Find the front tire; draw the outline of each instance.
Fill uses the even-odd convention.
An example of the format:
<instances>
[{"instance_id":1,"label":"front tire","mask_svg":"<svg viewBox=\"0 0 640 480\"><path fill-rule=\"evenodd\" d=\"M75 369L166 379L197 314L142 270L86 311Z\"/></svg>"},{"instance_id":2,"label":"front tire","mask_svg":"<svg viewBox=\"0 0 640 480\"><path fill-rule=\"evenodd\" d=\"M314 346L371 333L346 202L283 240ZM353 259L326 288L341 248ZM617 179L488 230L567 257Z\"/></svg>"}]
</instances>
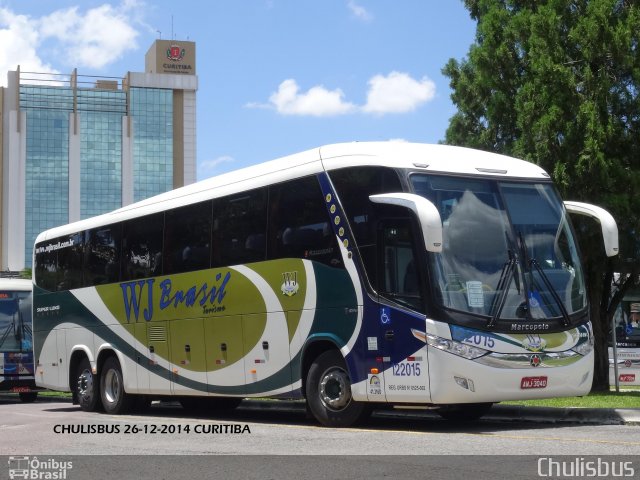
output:
<instances>
[{"instance_id":1,"label":"front tire","mask_svg":"<svg viewBox=\"0 0 640 480\"><path fill-rule=\"evenodd\" d=\"M122 371L119 362L116 357L111 356L107 359L103 366L100 378L100 388L102 404L106 413L113 414L124 414L129 412L133 406L135 398L125 392Z\"/></svg>"},{"instance_id":2,"label":"front tire","mask_svg":"<svg viewBox=\"0 0 640 480\"><path fill-rule=\"evenodd\" d=\"M99 400L100 396L98 378L93 374L89 360L85 357L80 362L76 371L76 379L75 392L78 402L78 403L83 411L91 412L97 410L99 406Z\"/></svg>"},{"instance_id":3,"label":"front tire","mask_svg":"<svg viewBox=\"0 0 640 480\"><path fill-rule=\"evenodd\" d=\"M342 355L337 350L331 350L323 353L316 358L310 368L307 376L306 389L307 404L311 413L322 425L330 427L347 427L365 419L371 412L370 406L353 400L351 392L351 381Z\"/></svg>"}]
</instances>

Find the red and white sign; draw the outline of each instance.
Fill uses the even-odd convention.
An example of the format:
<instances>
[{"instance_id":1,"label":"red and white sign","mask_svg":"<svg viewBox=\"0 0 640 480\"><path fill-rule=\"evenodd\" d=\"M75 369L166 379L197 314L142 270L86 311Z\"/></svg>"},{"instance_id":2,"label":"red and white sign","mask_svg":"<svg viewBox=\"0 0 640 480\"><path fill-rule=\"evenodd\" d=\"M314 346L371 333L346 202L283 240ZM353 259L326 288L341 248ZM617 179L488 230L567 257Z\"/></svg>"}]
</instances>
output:
<instances>
[{"instance_id":1,"label":"red and white sign","mask_svg":"<svg viewBox=\"0 0 640 480\"><path fill-rule=\"evenodd\" d=\"M635 380L635 374L620 374L619 379L620 382L634 382Z\"/></svg>"}]
</instances>

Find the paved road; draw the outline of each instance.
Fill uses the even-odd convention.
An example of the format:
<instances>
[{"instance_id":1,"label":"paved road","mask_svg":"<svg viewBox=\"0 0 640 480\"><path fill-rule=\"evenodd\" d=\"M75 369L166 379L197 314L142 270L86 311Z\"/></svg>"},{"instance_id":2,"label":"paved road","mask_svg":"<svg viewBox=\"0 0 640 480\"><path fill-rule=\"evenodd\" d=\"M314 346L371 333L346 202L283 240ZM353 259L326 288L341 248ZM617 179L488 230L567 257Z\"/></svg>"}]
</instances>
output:
<instances>
[{"instance_id":1,"label":"paved road","mask_svg":"<svg viewBox=\"0 0 640 480\"><path fill-rule=\"evenodd\" d=\"M285 466L300 478L362 478L384 478L398 474L408 475L440 468L449 473L452 460L459 467L460 478L505 478L538 478L534 471L540 456L577 458L587 456L625 455L626 459L640 458L640 426L483 420L475 424L455 425L423 412L398 415L392 412L378 412L368 423L358 428L340 429L322 428L307 418L302 408L256 409L264 403L247 401L236 411L224 415L194 416L173 405L155 405L144 415L115 416L84 412L67 402L42 402L23 404L0 398L0 454L13 456L36 455L40 458L74 458L78 464L91 458L92 478L134 478L129 475L114 476L114 468L124 468L137 478L179 478L188 471L191 478L198 478L198 473L212 472L211 457L189 458L183 455L243 455L243 457L222 457L213 462L227 478L293 478L279 475L263 475L269 471L278 472ZM104 455L136 455L131 457L70 457L97 453ZM436 455L483 455L485 457L445 458ZM501 460L499 455L532 455L536 457L511 457ZM273 455L304 455L324 457L273 457ZM333 465L331 474L327 476L324 469L329 462ZM640 475L640 459L635 471ZM0 464L0 479L5 474ZM84 476L66 478L89 478Z\"/></svg>"}]
</instances>

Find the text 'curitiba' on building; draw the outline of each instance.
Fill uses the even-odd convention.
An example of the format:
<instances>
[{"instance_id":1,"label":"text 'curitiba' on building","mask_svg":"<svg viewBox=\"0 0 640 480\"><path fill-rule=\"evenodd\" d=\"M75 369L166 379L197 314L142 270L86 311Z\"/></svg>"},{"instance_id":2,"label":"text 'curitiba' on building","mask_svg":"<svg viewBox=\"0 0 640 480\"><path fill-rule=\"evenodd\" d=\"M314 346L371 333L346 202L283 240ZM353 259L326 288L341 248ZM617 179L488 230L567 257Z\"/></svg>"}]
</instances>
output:
<instances>
[{"instance_id":1,"label":"text 'curitiba' on building","mask_svg":"<svg viewBox=\"0 0 640 480\"><path fill-rule=\"evenodd\" d=\"M33 243L38 233L49 228L100 214L196 181L196 94L198 83L196 72L196 48L194 42L157 39L145 55L145 72L128 72L123 78L79 75L75 69L70 75L22 71L19 66L8 74L7 87L1 87L0 162L0 270L18 270L31 267Z\"/></svg>"}]
</instances>

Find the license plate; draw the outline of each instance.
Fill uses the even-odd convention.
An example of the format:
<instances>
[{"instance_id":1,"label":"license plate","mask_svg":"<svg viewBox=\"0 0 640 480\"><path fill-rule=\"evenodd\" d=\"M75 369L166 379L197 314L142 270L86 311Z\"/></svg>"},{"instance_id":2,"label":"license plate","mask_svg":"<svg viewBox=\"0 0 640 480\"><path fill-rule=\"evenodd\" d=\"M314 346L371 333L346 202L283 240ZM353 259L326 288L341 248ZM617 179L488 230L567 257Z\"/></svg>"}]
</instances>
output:
<instances>
[{"instance_id":1,"label":"license plate","mask_svg":"<svg viewBox=\"0 0 640 480\"><path fill-rule=\"evenodd\" d=\"M8 391L15 393L22 393L29 392L32 390L28 387L13 387Z\"/></svg>"},{"instance_id":2,"label":"license plate","mask_svg":"<svg viewBox=\"0 0 640 480\"><path fill-rule=\"evenodd\" d=\"M539 376L535 377L523 377L521 380L521 389L545 388L546 388L548 378L545 376Z\"/></svg>"},{"instance_id":3,"label":"license plate","mask_svg":"<svg viewBox=\"0 0 640 480\"><path fill-rule=\"evenodd\" d=\"M619 377L619 381L622 382L634 382L635 380L635 374L621 374Z\"/></svg>"}]
</instances>

